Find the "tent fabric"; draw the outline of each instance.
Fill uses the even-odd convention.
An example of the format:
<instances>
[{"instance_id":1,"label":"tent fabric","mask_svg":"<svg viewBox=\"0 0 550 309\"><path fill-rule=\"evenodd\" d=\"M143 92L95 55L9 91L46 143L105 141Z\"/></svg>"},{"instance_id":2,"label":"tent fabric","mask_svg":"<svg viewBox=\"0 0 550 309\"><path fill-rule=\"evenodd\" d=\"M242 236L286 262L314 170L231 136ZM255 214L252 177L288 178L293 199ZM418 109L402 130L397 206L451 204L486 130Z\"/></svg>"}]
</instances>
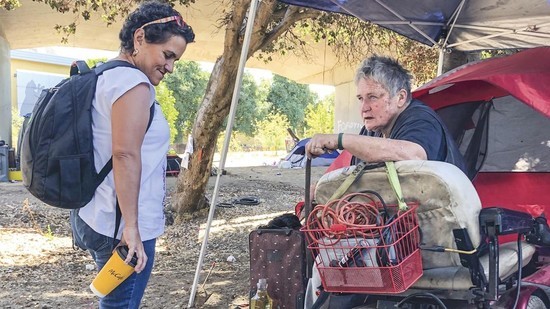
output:
<instances>
[{"instance_id":1,"label":"tent fabric","mask_svg":"<svg viewBox=\"0 0 550 309\"><path fill-rule=\"evenodd\" d=\"M474 121L483 106L482 101L490 103L488 110L487 126L483 131L482 144L486 143L486 152L482 146L479 154L482 158L480 171L473 182L484 207L499 206L529 212L535 216L543 212L550 215L550 203L546 193L550 176L550 93L547 89L550 81L550 47L539 47L501 58L493 58L468 64L446 73L414 91L412 96L423 101L439 113L450 128L461 128L465 130L463 136L456 135L462 144L461 151L465 151L475 128L483 124Z\"/></svg>"},{"instance_id":2,"label":"tent fabric","mask_svg":"<svg viewBox=\"0 0 550 309\"><path fill-rule=\"evenodd\" d=\"M484 206L496 206L525 211L535 217L545 213L547 217L550 215L550 202L547 197L548 193L548 183L550 183L550 173L534 173L520 172L510 173L488 172L481 172L475 180L474 185Z\"/></svg>"},{"instance_id":3,"label":"tent fabric","mask_svg":"<svg viewBox=\"0 0 550 309\"><path fill-rule=\"evenodd\" d=\"M346 13L389 29L416 41L430 46L446 43L444 47L460 50L471 50L522 48L528 48L547 45L550 38L550 3L546 0L523 0L519 1L479 0L472 1L462 0L424 0L420 1L396 0L278 0L288 4L318 9L331 12Z\"/></svg>"},{"instance_id":4,"label":"tent fabric","mask_svg":"<svg viewBox=\"0 0 550 309\"><path fill-rule=\"evenodd\" d=\"M469 162L473 160L484 161L481 171L501 172L510 171L550 172L550 153L549 149L550 123L550 92L546 90L550 81L550 47L539 47L520 52L510 56L489 59L463 65L436 78L413 92L413 97L422 101L438 112L453 134L455 139L459 139L461 150L467 157ZM486 149L480 148L478 153L469 153L465 146L471 147L470 139L476 130L485 124L476 122L483 107L489 112L487 124L477 142L487 145ZM491 102L489 108L480 102Z\"/></svg>"},{"instance_id":5,"label":"tent fabric","mask_svg":"<svg viewBox=\"0 0 550 309\"><path fill-rule=\"evenodd\" d=\"M499 172L503 171L526 172L550 172L550 120L510 96L495 99L489 115L487 156L481 170L483 172Z\"/></svg>"},{"instance_id":6,"label":"tent fabric","mask_svg":"<svg viewBox=\"0 0 550 309\"><path fill-rule=\"evenodd\" d=\"M412 92L414 97L422 101L436 110L440 108L464 102L479 101L487 101L507 95L511 95L550 118L550 91L547 90L550 83L550 47L539 47L520 52L506 57L492 58L466 64L443 74Z\"/></svg>"}]
</instances>

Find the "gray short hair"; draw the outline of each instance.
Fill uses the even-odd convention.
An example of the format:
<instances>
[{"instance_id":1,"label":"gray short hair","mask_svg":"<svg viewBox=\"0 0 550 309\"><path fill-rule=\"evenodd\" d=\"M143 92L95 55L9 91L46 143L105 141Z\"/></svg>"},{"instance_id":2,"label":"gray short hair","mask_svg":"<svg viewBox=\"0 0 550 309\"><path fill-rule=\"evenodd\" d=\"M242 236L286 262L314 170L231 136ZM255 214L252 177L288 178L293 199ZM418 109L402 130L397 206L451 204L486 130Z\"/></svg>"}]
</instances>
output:
<instances>
[{"instance_id":1,"label":"gray short hair","mask_svg":"<svg viewBox=\"0 0 550 309\"><path fill-rule=\"evenodd\" d=\"M369 78L381 84L389 93L393 97L402 89L406 90L407 94L407 102L411 101L411 81L412 77L409 72L400 65L396 60L386 57L374 55L364 60L356 72L355 81L356 86L360 80Z\"/></svg>"}]
</instances>

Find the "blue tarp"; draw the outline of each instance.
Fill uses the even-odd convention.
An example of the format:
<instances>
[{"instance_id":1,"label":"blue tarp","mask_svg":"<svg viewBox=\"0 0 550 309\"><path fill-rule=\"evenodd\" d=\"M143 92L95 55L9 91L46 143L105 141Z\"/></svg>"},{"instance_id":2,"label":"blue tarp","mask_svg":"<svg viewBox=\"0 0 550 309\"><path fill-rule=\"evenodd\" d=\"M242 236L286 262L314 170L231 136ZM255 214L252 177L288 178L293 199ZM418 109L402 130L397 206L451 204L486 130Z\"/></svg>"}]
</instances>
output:
<instances>
[{"instance_id":1,"label":"blue tarp","mask_svg":"<svg viewBox=\"0 0 550 309\"><path fill-rule=\"evenodd\" d=\"M363 0L337 0L333 1L329 0L279 0L282 2L289 4L317 9L331 12L351 14L365 21L369 21L394 31L409 38L430 46L439 39L445 22L452 15L460 0L447 0L443 1L437 0L421 1L401 0L385 1L389 3L386 7L382 2ZM426 37L413 28L412 29L410 21L415 21L415 26L433 40L431 40Z\"/></svg>"},{"instance_id":2,"label":"blue tarp","mask_svg":"<svg viewBox=\"0 0 550 309\"><path fill-rule=\"evenodd\" d=\"M394 31L404 36L427 45L442 44L447 40L445 47L451 47L460 50L527 48L548 45L550 38L550 0L523 0L519 1L481 0L470 1L454 0L278 0L283 3L332 12L350 14L364 21L368 21Z\"/></svg>"}]
</instances>

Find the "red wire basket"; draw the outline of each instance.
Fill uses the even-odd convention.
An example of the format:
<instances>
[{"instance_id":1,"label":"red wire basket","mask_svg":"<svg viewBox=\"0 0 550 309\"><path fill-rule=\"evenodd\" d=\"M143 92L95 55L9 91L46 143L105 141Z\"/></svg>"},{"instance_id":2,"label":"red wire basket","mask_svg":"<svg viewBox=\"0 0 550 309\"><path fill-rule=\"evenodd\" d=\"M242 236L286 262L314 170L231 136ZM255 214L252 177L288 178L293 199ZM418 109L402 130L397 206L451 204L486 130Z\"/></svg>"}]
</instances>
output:
<instances>
[{"instance_id":1,"label":"red wire basket","mask_svg":"<svg viewBox=\"0 0 550 309\"><path fill-rule=\"evenodd\" d=\"M319 205L314 208L302 229L307 236L308 247L315 258L315 263L325 291L332 292L382 294L401 293L407 289L422 276L422 260L419 247L420 239L418 223L416 212L418 203L407 203L408 209L400 211L396 205L381 206L379 202L371 203L350 202L350 198L346 197L340 200L336 200L326 205Z\"/></svg>"}]
</instances>

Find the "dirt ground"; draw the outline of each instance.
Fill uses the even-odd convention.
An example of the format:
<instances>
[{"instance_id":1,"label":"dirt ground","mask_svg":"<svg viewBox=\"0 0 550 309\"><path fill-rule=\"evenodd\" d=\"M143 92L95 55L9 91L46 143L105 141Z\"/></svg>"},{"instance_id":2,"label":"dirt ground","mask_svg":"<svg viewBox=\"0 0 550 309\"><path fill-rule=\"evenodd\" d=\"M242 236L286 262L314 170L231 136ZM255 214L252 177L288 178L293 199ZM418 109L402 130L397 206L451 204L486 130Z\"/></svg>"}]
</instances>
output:
<instances>
[{"instance_id":1,"label":"dirt ground","mask_svg":"<svg viewBox=\"0 0 550 309\"><path fill-rule=\"evenodd\" d=\"M30 195L21 183L0 183L0 308L97 308L98 300L88 287L97 272L93 268L93 261L87 252L72 250L68 211L47 206ZM238 197L252 196L259 197L261 204L254 206L235 205L231 208L217 208L210 232L208 247L201 272L194 308L248 308L249 273L248 234L256 227L285 212L293 212L294 205L304 197L305 169L281 169L270 166L254 167L228 167L226 175L221 176L218 202L230 202ZM165 234L157 242L156 262L150 282L142 302L142 308L187 308L207 219L207 210L195 218L189 219L180 225L167 225ZM326 168L314 167L312 171L312 179L317 180ZM211 198L216 176L210 178L207 196ZM176 178L169 177L168 202L172 193ZM230 256L234 257L234 262L227 262Z\"/></svg>"}]
</instances>

